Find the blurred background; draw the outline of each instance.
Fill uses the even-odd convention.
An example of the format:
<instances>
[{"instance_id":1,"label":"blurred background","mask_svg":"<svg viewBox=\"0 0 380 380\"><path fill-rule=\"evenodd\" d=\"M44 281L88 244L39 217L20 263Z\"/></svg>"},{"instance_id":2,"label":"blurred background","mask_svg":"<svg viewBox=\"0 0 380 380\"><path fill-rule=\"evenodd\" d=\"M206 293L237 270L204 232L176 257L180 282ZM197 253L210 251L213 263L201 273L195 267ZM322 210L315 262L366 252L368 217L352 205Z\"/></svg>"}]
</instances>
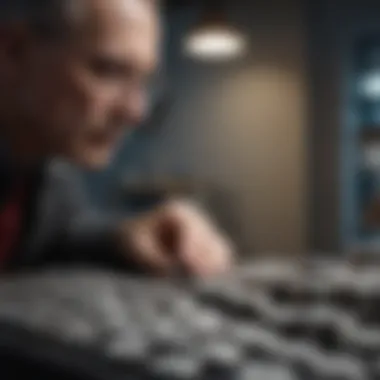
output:
<instances>
[{"instance_id":1,"label":"blurred background","mask_svg":"<svg viewBox=\"0 0 380 380\"><path fill-rule=\"evenodd\" d=\"M232 237L243 255L281 254L288 255L323 252L341 255L351 251L380 250L380 142L380 2L365 0L309 0L243 0L217 1L173 0L166 3L162 10L165 35L162 64L152 89L151 117L126 139L113 165L104 173L84 173L89 194L100 209L142 212L168 196L183 195L195 198L205 206Z\"/></svg>"}]
</instances>

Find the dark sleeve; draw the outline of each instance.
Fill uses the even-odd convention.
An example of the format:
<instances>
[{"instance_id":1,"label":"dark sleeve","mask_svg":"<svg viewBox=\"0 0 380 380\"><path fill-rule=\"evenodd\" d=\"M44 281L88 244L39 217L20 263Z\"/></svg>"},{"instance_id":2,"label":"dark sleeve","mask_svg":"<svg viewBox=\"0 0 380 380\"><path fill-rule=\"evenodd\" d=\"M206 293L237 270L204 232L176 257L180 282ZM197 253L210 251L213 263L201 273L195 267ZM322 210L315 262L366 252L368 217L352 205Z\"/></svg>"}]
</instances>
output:
<instances>
[{"instance_id":1,"label":"dark sleeve","mask_svg":"<svg viewBox=\"0 0 380 380\"><path fill-rule=\"evenodd\" d=\"M136 272L137 270L129 256L126 252L121 252L117 243L115 234L116 229L122 218L104 214L96 210L89 202L79 175L75 170L70 168L61 166L58 178L55 191L59 200L59 207L57 207L58 217L61 227L52 240L49 249L49 256L56 262L63 264L87 264L99 266L109 266L115 269L126 270Z\"/></svg>"}]
</instances>

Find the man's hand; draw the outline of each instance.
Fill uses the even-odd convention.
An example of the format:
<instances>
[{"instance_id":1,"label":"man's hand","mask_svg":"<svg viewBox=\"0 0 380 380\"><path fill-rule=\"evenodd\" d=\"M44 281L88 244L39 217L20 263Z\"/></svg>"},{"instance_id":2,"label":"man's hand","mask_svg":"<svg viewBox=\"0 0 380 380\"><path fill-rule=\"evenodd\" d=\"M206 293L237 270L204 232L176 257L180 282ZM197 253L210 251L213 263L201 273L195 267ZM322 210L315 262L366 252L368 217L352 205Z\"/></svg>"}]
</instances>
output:
<instances>
[{"instance_id":1,"label":"man's hand","mask_svg":"<svg viewBox=\"0 0 380 380\"><path fill-rule=\"evenodd\" d=\"M169 275L179 273L201 276L206 276L220 274L229 269L232 264L233 250L231 242L222 233L218 231L205 214L189 202L179 201L172 201L152 212L122 224L118 232L118 237L121 244L122 251L140 266L149 272L159 275Z\"/></svg>"}]
</instances>

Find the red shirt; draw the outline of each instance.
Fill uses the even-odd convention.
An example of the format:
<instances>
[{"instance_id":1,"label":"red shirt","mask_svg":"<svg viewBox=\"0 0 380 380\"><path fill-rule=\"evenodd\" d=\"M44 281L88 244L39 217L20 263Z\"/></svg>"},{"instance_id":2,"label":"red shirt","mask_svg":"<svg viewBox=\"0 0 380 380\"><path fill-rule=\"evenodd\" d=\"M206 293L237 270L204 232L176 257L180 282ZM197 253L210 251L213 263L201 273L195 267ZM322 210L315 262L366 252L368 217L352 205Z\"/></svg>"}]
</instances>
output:
<instances>
[{"instance_id":1,"label":"red shirt","mask_svg":"<svg viewBox=\"0 0 380 380\"><path fill-rule=\"evenodd\" d=\"M23 222L24 206L24 189L22 187L16 191L14 191L9 199L0 209L0 269L9 258L12 252L19 240L21 234L21 230Z\"/></svg>"}]
</instances>

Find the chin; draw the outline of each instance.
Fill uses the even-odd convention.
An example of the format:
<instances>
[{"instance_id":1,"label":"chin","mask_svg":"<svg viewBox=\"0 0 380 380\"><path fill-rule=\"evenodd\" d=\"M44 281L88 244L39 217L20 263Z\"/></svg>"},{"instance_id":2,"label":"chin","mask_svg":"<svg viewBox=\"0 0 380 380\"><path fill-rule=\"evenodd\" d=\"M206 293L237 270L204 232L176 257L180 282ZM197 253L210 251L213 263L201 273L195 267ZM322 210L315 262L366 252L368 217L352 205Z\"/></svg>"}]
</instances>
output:
<instances>
[{"instance_id":1,"label":"chin","mask_svg":"<svg viewBox=\"0 0 380 380\"><path fill-rule=\"evenodd\" d=\"M110 149L85 149L72 156L72 161L77 165L87 170L92 170L99 171L107 168L111 163L113 159L113 155Z\"/></svg>"},{"instance_id":2,"label":"chin","mask_svg":"<svg viewBox=\"0 0 380 380\"><path fill-rule=\"evenodd\" d=\"M107 169L111 162L110 160L85 160L87 161L83 162L80 166L87 170L94 171L101 171Z\"/></svg>"}]
</instances>

